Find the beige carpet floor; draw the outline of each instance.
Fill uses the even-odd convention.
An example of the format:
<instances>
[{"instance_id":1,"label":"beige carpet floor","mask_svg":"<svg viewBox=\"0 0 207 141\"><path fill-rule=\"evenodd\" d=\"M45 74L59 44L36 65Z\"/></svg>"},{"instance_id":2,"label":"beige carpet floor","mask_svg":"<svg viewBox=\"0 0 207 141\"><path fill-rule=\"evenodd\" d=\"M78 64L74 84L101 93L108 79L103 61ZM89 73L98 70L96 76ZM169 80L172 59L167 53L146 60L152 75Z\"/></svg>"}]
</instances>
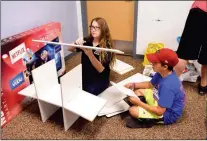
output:
<instances>
[{"instance_id":1,"label":"beige carpet floor","mask_svg":"<svg viewBox=\"0 0 207 141\"><path fill-rule=\"evenodd\" d=\"M69 130L65 132L63 126L62 110L60 109L47 121L44 123L41 121L40 114L38 107L37 101L35 100L26 108L22 111L9 123L2 129L1 134L1 139L68 139L133 139L146 139L189 139L206 139L207 135L206 126L206 113L207 115L206 106L206 96L199 96L197 93L197 83L190 83L184 82L184 86L187 97L186 102L184 113L182 119L178 123L171 125L158 125L151 128L146 128L130 129L125 126L125 120L124 115L126 114L121 114L110 118L104 117L97 117L93 122L89 122L81 118L78 119L75 123ZM117 56L117 58L129 64L134 66L136 69L123 75L120 75L112 71L110 77L113 82L118 82L138 72L142 73L143 67L140 60L135 60L129 56ZM66 62L66 70L68 71L80 63L80 54L77 54L70 58Z\"/></svg>"}]
</instances>

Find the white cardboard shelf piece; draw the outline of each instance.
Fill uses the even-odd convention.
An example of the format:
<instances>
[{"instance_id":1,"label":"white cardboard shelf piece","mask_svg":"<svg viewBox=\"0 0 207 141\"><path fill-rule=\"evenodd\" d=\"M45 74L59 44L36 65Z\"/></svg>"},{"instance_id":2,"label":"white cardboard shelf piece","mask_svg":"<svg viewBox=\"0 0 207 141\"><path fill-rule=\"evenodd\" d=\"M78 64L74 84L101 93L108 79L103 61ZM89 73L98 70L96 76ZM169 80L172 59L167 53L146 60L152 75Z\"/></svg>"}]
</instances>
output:
<instances>
[{"instance_id":1,"label":"white cardboard shelf piece","mask_svg":"<svg viewBox=\"0 0 207 141\"><path fill-rule=\"evenodd\" d=\"M30 97L36 99L37 99L37 96L34 84L32 84L30 85L18 92L18 94L28 97Z\"/></svg>"},{"instance_id":2,"label":"white cardboard shelf piece","mask_svg":"<svg viewBox=\"0 0 207 141\"><path fill-rule=\"evenodd\" d=\"M121 75L122 75L134 69L134 67L124 62L117 59L116 59L115 63L112 69L114 71L120 74Z\"/></svg>"},{"instance_id":3,"label":"white cardboard shelf piece","mask_svg":"<svg viewBox=\"0 0 207 141\"><path fill-rule=\"evenodd\" d=\"M62 102L61 91L60 86L58 82L58 78L57 74L56 67L55 59L54 59L50 61L33 70L32 69L32 74L34 82L34 83L36 90L38 99L40 99L41 100L57 106L62 107Z\"/></svg>"},{"instance_id":4,"label":"white cardboard shelf piece","mask_svg":"<svg viewBox=\"0 0 207 141\"><path fill-rule=\"evenodd\" d=\"M107 102L105 106L106 107L110 107L116 103L122 100L127 97L126 95L121 93L113 86L112 86L108 88L100 94L98 96L102 98L107 100Z\"/></svg>"},{"instance_id":5,"label":"white cardboard shelf piece","mask_svg":"<svg viewBox=\"0 0 207 141\"><path fill-rule=\"evenodd\" d=\"M74 112L71 111L70 108L67 108L67 104L75 98L82 89L82 64L80 64L68 72L60 78L61 89L61 93L63 102L62 107L63 105L63 110L64 128L66 132L70 127L79 117L79 115Z\"/></svg>"},{"instance_id":6,"label":"white cardboard shelf piece","mask_svg":"<svg viewBox=\"0 0 207 141\"><path fill-rule=\"evenodd\" d=\"M43 101L57 106L62 107L61 92L60 85L58 84L55 86L54 86L49 90L45 92L45 95L40 95L38 98Z\"/></svg>"},{"instance_id":7,"label":"white cardboard shelf piece","mask_svg":"<svg viewBox=\"0 0 207 141\"><path fill-rule=\"evenodd\" d=\"M63 105L64 107L68 102L69 101L70 101L79 93L75 91L78 90L82 90L82 64L81 64L77 66L68 72L60 78L61 89L62 93Z\"/></svg>"},{"instance_id":8,"label":"white cardboard shelf piece","mask_svg":"<svg viewBox=\"0 0 207 141\"><path fill-rule=\"evenodd\" d=\"M103 108L107 101L106 100L99 97L93 95L84 91L80 90L76 97L68 103L66 107L63 107L70 111L75 113L75 114L79 115L84 118L90 121L93 121L94 119L98 114L102 108Z\"/></svg>"},{"instance_id":9,"label":"white cardboard shelf piece","mask_svg":"<svg viewBox=\"0 0 207 141\"><path fill-rule=\"evenodd\" d=\"M137 96L134 92L133 90L127 88L122 85L117 84L111 81L111 84L116 87L117 91L118 89L120 93L125 94L128 96L130 96L135 97L139 99L139 97L137 97Z\"/></svg>"},{"instance_id":10,"label":"white cardboard shelf piece","mask_svg":"<svg viewBox=\"0 0 207 141\"><path fill-rule=\"evenodd\" d=\"M118 83L116 84L122 85L122 86L128 83L133 82L139 82L150 81L151 79L151 78L142 74L138 73L135 74L125 79Z\"/></svg>"},{"instance_id":11,"label":"white cardboard shelf piece","mask_svg":"<svg viewBox=\"0 0 207 141\"><path fill-rule=\"evenodd\" d=\"M62 102L61 91L60 86L58 82L58 78L56 68L56 64L55 59L53 59L46 63L33 70L32 71L32 75L36 92L37 94L37 98L42 120L44 122L52 115L61 107L62 107Z\"/></svg>"},{"instance_id":12,"label":"white cardboard shelf piece","mask_svg":"<svg viewBox=\"0 0 207 141\"><path fill-rule=\"evenodd\" d=\"M118 103L117 104L122 106L123 108L123 110L122 111L118 111L113 113L107 114L106 117L111 117L124 112L128 111L130 107L123 99L122 101L121 101Z\"/></svg>"},{"instance_id":13,"label":"white cardboard shelf piece","mask_svg":"<svg viewBox=\"0 0 207 141\"><path fill-rule=\"evenodd\" d=\"M127 95L120 92L115 86L112 86L108 88L98 96L107 100L107 104L104 106L103 110L106 109L108 110L104 111L101 111L99 114L99 116L103 116L105 111L107 113L107 111L111 112L110 110L114 111L112 112L114 113L107 114L105 115L108 117L110 117L123 112L127 111L127 108L123 110L122 111L120 107L119 111L117 108L117 111L111 107L116 106L116 104L120 104L119 102L123 103L121 102L125 97L126 99ZM136 74L126 79L121 81L122 82L117 83L117 85L122 86L123 86L128 83L133 82L137 82L150 81L151 78L143 75L139 73ZM125 103L128 105L126 102ZM125 107L127 107L126 105ZM113 109L110 109L111 108Z\"/></svg>"},{"instance_id":14,"label":"white cardboard shelf piece","mask_svg":"<svg viewBox=\"0 0 207 141\"><path fill-rule=\"evenodd\" d=\"M66 47L71 46L80 48L84 48L98 50L112 52L120 54L124 54L124 52L116 49L101 48L97 47L89 46L78 45L65 43L57 42L53 42L41 40L33 40L34 42L38 42L50 44L59 45L68 46Z\"/></svg>"},{"instance_id":15,"label":"white cardboard shelf piece","mask_svg":"<svg viewBox=\"0 0 207 141\"><path fill-rule=\"evenodd\" d=\"M93 121L100 111L103 108L107 101L104 99L91 94L82 90L82 65L80 64L60 78L62 95L63 103L63 107L64 125L66 131L78 118L80 116L86 119L86 120Z\"/></svg>"},{"instance_id":16,"label":"white cardboard shelf piece","mask_svg":"<svg viewBox=\"0 0 207 141\"><path fill-rule=\"evenodd\" d=\"M121 93L113 86L108 88L98 96L96 96L82 90L82 66L81 64L77 66L67 73L60 78L61 85L58 82L58 77L57 75L55 59L50 61L33 70L32 73L34 84L30 85L24 89L18 92L19 94L37 99L40 110L42 121L44 122L61 107L63 110L64 125L65 131L77 120L79 116L80 116L90 121L93 121L97 115L105 115L109 117L113 116L128 110L129 106L123 99L127 97L126 95ZM116 84L123 85L130 82L138 82L149 81L151 78L145 76L139 73L138 73Z\"/></svg>"},{"instance_id":17,"label":"white cardboard shelf piece","mask_svg":"<svg viewBox=\"0 0 207 141\"><path fill-rule=\"evenodd\" d=\"M123 111L127 109L128 107L129 109L129 105L123 100L120 101L112 106L110 107L105 107L99 112L99 116L106 115L114 113Z\"/></svg>"}]
</instances>

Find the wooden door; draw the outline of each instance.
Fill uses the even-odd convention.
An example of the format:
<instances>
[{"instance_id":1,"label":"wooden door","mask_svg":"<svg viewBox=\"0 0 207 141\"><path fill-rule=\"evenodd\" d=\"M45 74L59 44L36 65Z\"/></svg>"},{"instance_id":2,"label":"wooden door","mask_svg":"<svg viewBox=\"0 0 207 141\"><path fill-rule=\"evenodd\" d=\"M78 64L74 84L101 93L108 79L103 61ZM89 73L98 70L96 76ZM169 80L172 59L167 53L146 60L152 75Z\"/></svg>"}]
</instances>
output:
<instances>
[{"instance_id":1,"label":"wooden door","mask_svg":"<svg viewBox=\"0 0 207 141\"><path fill-rule=\"evenodd\" d=\"M91 20L96 17L100 17L104 18L107 22L109 26L113 40L129 41L133 41L134 21L134 6L135 2L133 1L86 1L87 11L87 17L88 25L90 25Z\"/></svg>"}]
</instances>

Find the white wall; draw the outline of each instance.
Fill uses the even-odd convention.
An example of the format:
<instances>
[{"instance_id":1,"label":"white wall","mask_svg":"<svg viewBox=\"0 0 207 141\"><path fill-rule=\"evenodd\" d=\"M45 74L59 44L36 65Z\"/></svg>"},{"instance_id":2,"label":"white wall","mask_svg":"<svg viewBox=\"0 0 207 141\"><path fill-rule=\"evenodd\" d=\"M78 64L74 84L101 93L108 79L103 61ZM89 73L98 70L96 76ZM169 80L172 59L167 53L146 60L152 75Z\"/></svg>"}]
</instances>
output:
<instances>
[{"instance_id":1,"label":"white wall","mask_svg":"<svg viewBox=\"0 0 207 141\"><path fill-rule=\"evenodd\" d=\"M2 1L1 4L1 39L17 34L24 31L47 23L51 21L56 22L61 22L63 41L66 42L71 42L77 38L81 35L82 21L80 21L81 17L81 10L78 2L76 1ZM67 56L70 52L67 51L67 48L64 48L64 56Z\"/></svg>"},{"instance_id":2,"label":"white wall","mask_svg":"<svg viewBox=\"0 0 207 141\"><path fill-rule=\"evenodd\" d=\"M160 42L164 43L165 47L173 49L175 51L177 50L178 44L176 38L181 35L184 28L185 22L186 20L193 1L139 1L138 4L138 8L137 35L136 54L138 54L143 55L147 47L148 43L153 42ZM162 20L159 22L155 21L158 19Z\"/></svg>"}]
</instances>

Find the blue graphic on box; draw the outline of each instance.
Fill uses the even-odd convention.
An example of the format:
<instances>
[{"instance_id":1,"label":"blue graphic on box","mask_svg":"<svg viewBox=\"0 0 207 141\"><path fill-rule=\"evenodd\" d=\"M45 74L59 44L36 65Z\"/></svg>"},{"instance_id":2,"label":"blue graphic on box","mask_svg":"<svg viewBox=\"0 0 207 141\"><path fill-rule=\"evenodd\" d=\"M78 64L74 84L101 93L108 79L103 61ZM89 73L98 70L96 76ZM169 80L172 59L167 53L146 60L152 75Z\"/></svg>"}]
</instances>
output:
<instances>
[{"instance_id":1,"label":"blue graphic on box","mask_svg":"<svg viewBox=\"0 0 207 141\"><path fill-rule=\"evenodd\" d=\"M11 80L10 81L10 86L11 90L15 89L16 88L22 84L23 82L24 84L24 75L22 71L21 73L20 73L17 75Z\"/></svg>"},{"instance_id":2,"label":"blue graphic on box","mask_svg":"<svg viewBox=\"0 0 207 141\"><path fill-rule=\"evenodd\" d=\"M31 63L37 59L33 52L32 53L32 49L31 51L28 47L26 50L26 53L23 58L23 64L25 65L29 63Z\"/></svg>"},{"instance_id":3,"label":"blue graphic on box","mask_svg":"<svg viewBox=\"0 0 207 141\"><path fill-rule=\"evenodd\" d=\"M34 54L40 59L38 60L40 64L43 64L55 58L57 71L61 69L62 68L61 55L60 56L61 46L59 45L48 44L46 45L41 49ZM54 38L56 39L52 40L52 42L59 42L59 39L58 38Z\"/></svg>"},{"instance_id":4,"label":"blue graphic on box","mask_svg":"<svg viewBox=\"0 0 207 141\"><path fill-rule=\"evenodd\" d=\"M61 51L61 46L59 45L58 44L55 48L55 53L57 53Z\"/></svg>"},{"instance_id":5,"label":"blue graphic on box","mask_svg":"<svg viewBox=\"0 0 207 141\"><path fill-rule=\"evenodd\" d=\"M61 69L62 68L62 64L60 52L59 52L55 54L55 58L57 71Z\"/></svg>"},{"instance_id":6,"label":"blue graphic on box","mask_svg":"<svg viewBox=\"0 0 207 141\"><path fill-rule=\"evenodd\" d=\"M56 67L58 72L62 67L61 55L60 53L61 49L61 45L46 44L46 45L39 50L33 54L31 52L32 56L33 57L30 57L31 60L26 64L28 75L29 73L29 80L31 85L33 83L33 79L31 73L32 70L40 66L53 59L55 59L56 63ZM59 38L58 37L51 41L54 42L59 42Z\"/></svg>"},{"instance_id":7,"label":"blue graphic on box","mask_svg":"<svg viewBox=\"0 0 207 141\"><path fill-rule=\"evenodd\" d=\"M177 42L180 43L181 37L179 35L177 38Z\"/></svg>"}]
</instances>

